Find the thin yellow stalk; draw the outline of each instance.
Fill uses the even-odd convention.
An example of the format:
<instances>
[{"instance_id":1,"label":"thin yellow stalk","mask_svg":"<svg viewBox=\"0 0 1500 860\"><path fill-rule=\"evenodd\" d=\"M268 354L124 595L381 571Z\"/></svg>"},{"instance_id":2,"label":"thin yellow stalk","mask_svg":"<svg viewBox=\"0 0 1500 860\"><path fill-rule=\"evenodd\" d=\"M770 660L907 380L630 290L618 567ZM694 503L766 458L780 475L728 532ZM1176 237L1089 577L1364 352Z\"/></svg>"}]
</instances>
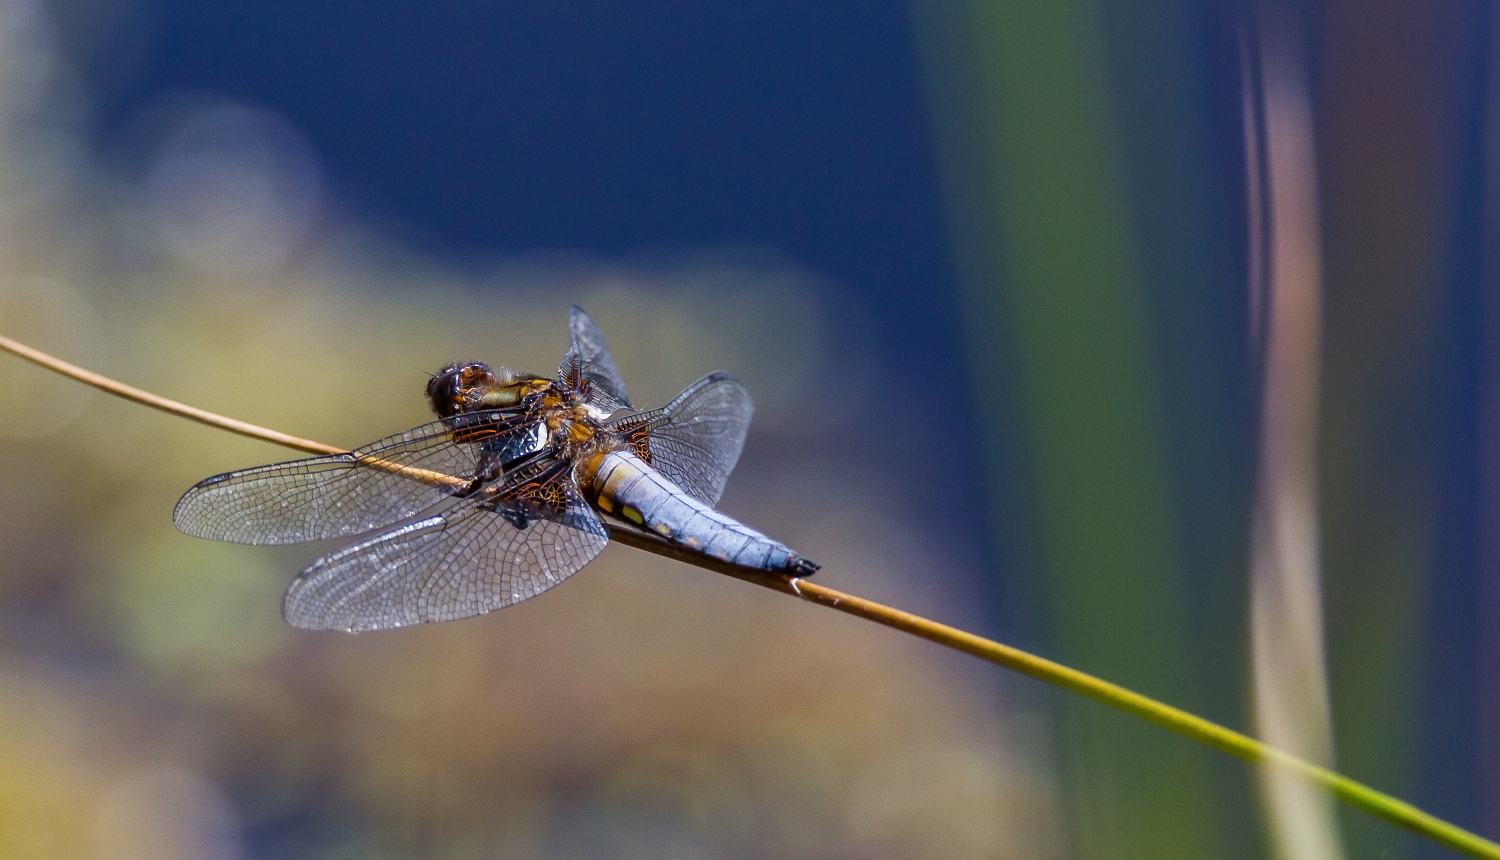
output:
<instances>
[{"instance_id":1,"label":"thin yellow stalk","mask_svg":"<svg viewBox=\"0 0 1500 860\"><path fill-rule=\"evenodd\" d=\"M329 454L344 453L342 449L232 419L186 405L122 383L72 364L0 335L0 348L43 367L116 396L175 415L234 433L314 454Z\"/></svg>"},{"instance_id":2,"label":"thin yellow stalk","mask_svg":"<svg viewBox=\"0 0 1500 860\"><path fill-rule=\"evenodd\" d=\"M1220 725L1093 676L1021 650L887 606L794 577L759 572L701 556L647 533L611 524L611 538L624 544L729 576L881 624L994 663L1095 700L1151 722L1186 737L1254 763L1274 764L1354 807L1470 856L1500 860L1500 845L1429 814L1405 802ZM1 336L0 348L68 377L138 403L225 430L313 454L340 454L346 450L216 415L122 384ZM461 479L372 460L368 466L405 473L419 481L467 485Z\"/></svg>"}]
</instances>

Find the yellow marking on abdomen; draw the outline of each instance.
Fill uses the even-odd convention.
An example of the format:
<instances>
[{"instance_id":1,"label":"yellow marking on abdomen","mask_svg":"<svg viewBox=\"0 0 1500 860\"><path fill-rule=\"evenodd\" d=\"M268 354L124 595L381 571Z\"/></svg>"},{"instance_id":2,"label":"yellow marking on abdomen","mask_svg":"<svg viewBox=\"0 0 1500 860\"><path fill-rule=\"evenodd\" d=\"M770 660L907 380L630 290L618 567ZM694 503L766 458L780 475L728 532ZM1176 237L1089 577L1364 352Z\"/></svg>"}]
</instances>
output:
<instances>
[{"instance_id":1,"label":"yellow marking on abdomen","mask_svg":"<svg viewBox=\"0 0 1500 860\"><path fill-rule=\"evenodd\" d=\"M606 494L614 495L618 493L620 483L632 474L636 474L636 470L629 468L625 468L623 464L617 461L600 492L601 497Z\"/></svg>"}]
</instances>

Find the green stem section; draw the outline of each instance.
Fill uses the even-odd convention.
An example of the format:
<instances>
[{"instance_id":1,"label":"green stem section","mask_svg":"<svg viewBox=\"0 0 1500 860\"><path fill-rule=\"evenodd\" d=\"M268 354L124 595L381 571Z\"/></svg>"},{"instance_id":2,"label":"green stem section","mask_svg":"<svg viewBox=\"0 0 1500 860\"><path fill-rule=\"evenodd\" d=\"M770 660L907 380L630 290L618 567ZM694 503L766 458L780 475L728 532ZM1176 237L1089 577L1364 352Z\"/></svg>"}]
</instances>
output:
<instances>
[{"instance_id":1,"label":"green stem section","mask_svg":"<svg viewBox=\"0 0 1500 860\"><path fill-rule=\"evenodd\" d=\"M1388 795L1220 725L1112 683L1024 651L918 616L807 581L736 566L697 554L648 533L611 524L611 537L620 543L720 573L896 629L985 660L1092 699L1158 725L1183 736L1255 763L1281 767L1354 807L1470 856L1500 860L1500 846ZM233 432L310 453L324 454L343 451L336 447L291 436L210 413L136 389L0 336L0 348L62 375L153 408Z\"/></svg>"},{"instance_id":2,"label":"green stem section","mask_svg":"<svg viewBox=\"0 0 1500 860\"><path fill-rule=\"evenodd\" d=\"M1407 803L1225 727L1127 689L1036 655L893 609L806 583L798 583L797 591L805 599L920 636L1074 692L1146 720L1191 739L1252 762L1280 766L1348 804L1449 847L1479 857L1500 858L1500 846L1427 813Z\"/></svg>"}]
</instances>

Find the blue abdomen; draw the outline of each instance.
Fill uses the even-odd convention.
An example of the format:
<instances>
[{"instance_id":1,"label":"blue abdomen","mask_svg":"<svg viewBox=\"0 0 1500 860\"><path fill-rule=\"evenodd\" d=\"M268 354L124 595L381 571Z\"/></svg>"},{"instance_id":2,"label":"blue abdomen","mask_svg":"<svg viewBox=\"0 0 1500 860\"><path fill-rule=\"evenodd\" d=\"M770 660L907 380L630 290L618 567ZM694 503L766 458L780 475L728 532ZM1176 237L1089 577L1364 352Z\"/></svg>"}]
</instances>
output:
<instances>
[{"instance_id":1,"label":"blue abdomen","mask_svg":"<svg viewBox=\"0 0 1500 860\"><path fill-rule=\"evenodd\" d=\"M717 511L694 498L632 452L621 450L607 453L599 463L590 490L596 503L603 510L651 531L672 542L722 561L757 569L794 572L801 576L811 573L817 567L783 544Z\"/></svg>"}]
</instances>

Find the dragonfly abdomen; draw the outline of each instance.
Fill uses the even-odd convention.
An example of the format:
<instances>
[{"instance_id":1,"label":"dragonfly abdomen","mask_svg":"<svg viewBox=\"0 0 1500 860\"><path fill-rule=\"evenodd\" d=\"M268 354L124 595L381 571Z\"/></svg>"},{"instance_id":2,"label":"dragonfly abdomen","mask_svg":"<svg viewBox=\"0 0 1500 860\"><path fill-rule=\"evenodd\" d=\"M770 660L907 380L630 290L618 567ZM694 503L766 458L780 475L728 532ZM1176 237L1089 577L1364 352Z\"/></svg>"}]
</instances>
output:
<instances>
[{"instance_id":1,"label":"dragonfly abdomen","mask_svg":"<svg viewBox=\"0 0 1500 860\"><path fill-rule=\"evenodd\" d=\"M620 450L607 453L599 462L590 489L596 503L601 509L649 530L670 541L717 559L739 565L766 570L786 570L805 576L818 568L783 544L717 511L693 497L632 452Z\"/></svg>"}]
</instances>

